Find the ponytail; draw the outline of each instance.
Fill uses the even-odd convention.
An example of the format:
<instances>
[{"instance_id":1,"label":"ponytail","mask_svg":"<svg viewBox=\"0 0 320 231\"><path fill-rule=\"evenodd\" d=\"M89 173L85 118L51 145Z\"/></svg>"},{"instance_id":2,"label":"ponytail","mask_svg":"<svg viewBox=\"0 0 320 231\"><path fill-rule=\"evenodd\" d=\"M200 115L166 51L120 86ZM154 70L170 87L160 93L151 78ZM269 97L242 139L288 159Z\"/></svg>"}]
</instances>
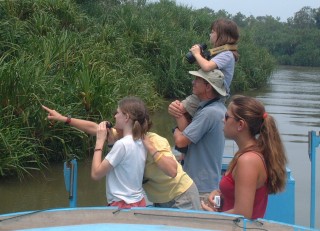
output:
<instances>
[{"instance_id":1,"label":"ponytail","mask_svg":"<svg viewBox=\"0 0 320 231\"><path fill-rule=\"evenodd\" d=\"M267 184L269 193L272 194L280 192L284 190L286 182L286 168L287 160L284 147L274 118L265 111L265 108L261 102L251 97L237 95L232 97L230 104L233 104L232 111L234 116L240 120L244 120L247 124L252 137L257 140L257 145L248 148L251 151L255 151L261 153L265 161L268 178ZM248 150L241 150L241 153L236 153L235 159L241 154ZM235 166L236 160L229 164Z\"/></svg>"}]
</instances>

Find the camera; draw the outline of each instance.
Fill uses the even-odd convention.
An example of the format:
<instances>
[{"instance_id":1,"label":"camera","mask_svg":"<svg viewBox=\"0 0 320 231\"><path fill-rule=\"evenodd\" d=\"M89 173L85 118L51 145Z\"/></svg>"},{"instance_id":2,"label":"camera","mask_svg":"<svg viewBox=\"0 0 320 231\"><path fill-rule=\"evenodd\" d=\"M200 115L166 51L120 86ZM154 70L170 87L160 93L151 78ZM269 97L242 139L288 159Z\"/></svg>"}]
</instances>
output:
<instances>
[{"instance_id":1,"label":"camera","mask_svg":"<svg viewBox=\"0 0 320 231\"><path fill-rule=\"evenodd\" d=\"M220 208L221 206L221 197L219 196L215 196L213 202L214 200L215 206L214 204L214 208Z\"/></svg>"},{"instance_id":2,"label":"camera","mask_svg":"<svg viewBox=\"0 0 320 231\"><path fill-rule=\"evenodd\" d=\"M201 54L205 59L209 60L211 56L211 55L210 51L206 50L207 49L207 45L205 44L198 44L201 50ZM192 52L189 51L186 55L186 57L187 61L191 64L195 62L196 60L192 53Z\"/></svg>"},{"instance_id":3,"label":"camera","mask_svg":"<svg viewBox=\"0 0 320 231\"><path fill-rule=\"evenodd\" d=\"M107 121L106 122L106 128L110 128L109 129L113 127L113 124L111 122Z\"/></svg>"}]
</instances>

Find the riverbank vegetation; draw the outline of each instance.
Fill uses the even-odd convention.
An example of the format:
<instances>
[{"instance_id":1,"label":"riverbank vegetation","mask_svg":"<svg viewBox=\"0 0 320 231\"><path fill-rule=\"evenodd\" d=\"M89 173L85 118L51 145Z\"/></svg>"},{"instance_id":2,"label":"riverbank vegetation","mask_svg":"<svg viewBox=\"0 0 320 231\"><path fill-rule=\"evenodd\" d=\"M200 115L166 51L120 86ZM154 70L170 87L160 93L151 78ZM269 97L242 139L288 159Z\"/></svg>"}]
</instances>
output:
<instances>
[{"instance_id":1,"label":"riverbank vegetation","mask_svg":"<svg viewBox=\"0 0 320 231\"><path fill-rule=\"evenodd\" d=\"M191 92L191 78L186 71L197 69L196 64L188 64L184 57L192 44L207 42L211 22L220 17L231 17L225 12L215 12L209 9L194 10L183 6L177 6L173 1L162 1L150 4L145 1L77 0L33 0L15 1L5 0L0 2L0 137L0 177L13 175L21 178L35 169L41 169L51 162L65 160L73 156L85 158L91 155L94 139L76 129L61 123L53 123L46 120L46 114L41 108L42 104L55 109L61 113L98 122L107 119L111 119L118 100L127 95L135 95L141 97L147 104L151 112L162 106L163 99L181 98ZM276 65L276 59L260 44L256 43L257 37L244 26L241 30L241 40L239 44L240 60L237 66L231 92L242 91L261 87L267 83Z\"/></svg>"},{"instance_id":2,"label":"riverbank vegetation","mask_svg":"<svg viewBox=\"0 0 320 231\"><path fill-rule=\"evenodd\" d=\"M318 42L320 35L320 7L316 9L308 7L304 7L291 17L287 19L287 22L281 22L279 18L274 18L271 16L253 18L255 17L246 17L240 13L232 17L242 28L249 30L255 43L255 44L267 49L276 59L278 64L285 65L301 66L320 67L320 48Z\"/></svg>"}]
</instances>

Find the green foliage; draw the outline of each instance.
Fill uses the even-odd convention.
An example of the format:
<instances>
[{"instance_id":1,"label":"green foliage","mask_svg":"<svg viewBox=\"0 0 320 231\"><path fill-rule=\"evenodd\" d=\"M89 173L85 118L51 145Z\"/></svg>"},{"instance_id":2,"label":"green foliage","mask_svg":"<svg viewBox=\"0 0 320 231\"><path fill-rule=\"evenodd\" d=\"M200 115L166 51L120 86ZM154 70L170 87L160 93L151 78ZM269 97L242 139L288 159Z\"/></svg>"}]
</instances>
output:
<instances>
[{"instance_id":1,"label":"green foliage","mask_svg":"<svg viewBox=\"0 0 320 231\"><path fill-rule=\"evenodd\" d=\"M312 9L309 7L304 7L293 16L287 20L287 23L283 23L276 19L270 16L264 17L259 17L256 19L243 19L242 23L245 24L243 30L247 30L251 32L254 43L267 49L276 59L278 64L286 65L309 66L320 67L320 48L318 42L320 35L320 29L319 25L320 19L320 8L316 9Z\"/></svg>"},{"instance_id":2,"label":"green foliage","mask_svg":"<svg viewBox=\"0 0 320 231\"><path fill-rule=\"evenodd\" d=\"M5 144L1 151L3 160L0 175L15 173L20 176L31 168L42 166L37 161L60 161L66 159L71 155L82 157L89 155L92 144L92 139L76 129L66 127L61 124L51 124L45 119L46 115L41 108L41 104L54 108L63 113L75 115L81 118L93 120L98 122L106 118L112 118L118 99L131 94L140 96L152 107L158 107L161 100L156 92L153 79L143 66L143 61L135 57L127 48L127 40L119 35L115 27L107 25L96 24L71 1L35 1L0 1L1 13L0 30L0 94L1 98L0 107L1 122L8 118L6 123L1 123L1 136L7 138L0 141L0 145ZM15 162L10 162L12 154L17 157L22 156ZM9 150L19 140L21 145ZM20 123L12 123L15 119ZM8 135L8 131L16 132Z\"/></svg>"},{"instance_id":3,"label":"green foliage","mask_svg":"<svg viewBox=\"0 0 320 231\"><path fill-rule=\"evenodd\" d=\"M60 123L49 122L46 118L46 114L41 108L41 104L55 109L63 114L70 114L75 117L98 122L105 119L111 119L119 99L131 94L143 98L151 111L156 110L162 103L162 98L182 98L191 92L191 77L186 71L198 69L197 64L190 65L184 58L191 45L198 43L208 43L211 22L219 17L230 17L225 11L215 12L207 8L196 10L176 5L174 1L165 0L150 4L144 1L76 0L34 0L14 1L0 1L0 126L0 149L1 153L0 176L13 174L21 177L30 170L41 168L48 162L68 159L72 154L82 159L92 154L91 150L95 140L78 130ZM232 91L243 90L259 87L266 83L274 66L273 59L265 50L255 46L250 33L243 31L241 42L239 46L241 57L236 69Z\"/></svg>"},{"instance_id":4,"label":"green foliage","mask_svg":"<svg viewBox=\"0 0 320 231\"><path fill-rule=\"evenodd\" d=\"M309 7L303 7L301 10L295 13L294 17L288 19L288 21L289 25L295 28L305 29L306 28L316 28L316 19L317 21L316 14L316 9L313 9ZM320 7L318 10L319 11Z\"/></svg>"},{"instance_id":5,"label":"green foliage","mask_svg":"<svg viewBox=\"0 0 320 231\"><path fill-rule=\"evenodd\" d=\"M258 89L266 85L275 67L276 63L275 59L268 53L266 49L260 48L254 45L254 42L253 42L249 32L243 31L241 35L241 44L239 47L240 58L238 63L236 66L235 75L231 87L231 92L244 91L251 89Z\"/></svg>"},{"instance_id":6,"label":"green foliage","mask_svg":"<svg viewBox=\"0 0 320 231\"><path fill-rule=\"evenodd\" d=\"M3 176L15 175L21 178L26 174L29 174L29 171L40 168L40 167L44 167L43 162L46 160L43 154L44 148L38 140L34 138L30 132L31 130L27 127L22 128L20 125L22 118L18 118L13 115L13 111L11 107L1 109L6 112L7 112L7 116L1 118L0 123L0 175ZM10 123L10 126L7 126L7 123Z\"/></svg>"}]
</instances>

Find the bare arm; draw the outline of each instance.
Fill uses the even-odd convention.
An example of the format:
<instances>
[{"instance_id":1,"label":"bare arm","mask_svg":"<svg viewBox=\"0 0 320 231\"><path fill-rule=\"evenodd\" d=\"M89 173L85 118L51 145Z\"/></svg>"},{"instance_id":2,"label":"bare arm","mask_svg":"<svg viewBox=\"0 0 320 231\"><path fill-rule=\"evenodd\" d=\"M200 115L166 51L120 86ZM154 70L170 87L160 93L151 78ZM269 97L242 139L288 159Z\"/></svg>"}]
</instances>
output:
<instances>
[{"instance_id":1,"label":"bare arm","mask_svg":"<svg viewBox=\"0 0 320 231\"><path fill-rule=\"evenodd\" d=\"M148 155L153 155L153 159L154 159L158 167L159 168L167 175L173 178L177 175L177 161L171 157L167 156L164 155L161 151L162 150L157 150L154 146L152 142L147 135L145 137L143 140L143 142L145 146L148 151Z\"/></svg>"},{"instance_id":2,"label":"bare arm","mask_svg":"<svg viewBox=\"0 0 320 231\"><path fill-rule=\"evenodd\" d=\"M106 122L104 121L105 122L101 122L98 126L96 138L96 143L93 157L91 171L91 175L92 179L97 180L98 180L107 175L108 173L112 168L112 166L109 162L109 161L102 157L103 150L107 135L110 130L109 128L106 128Z\"/></svg>"},{"instance_id":3,"label":"bare arm","mask_svg":"<svg viewBox=\"0 0 320 231\"><path fill-rule=\"evenodd\" d=\"M93 135L95 136L97 131L98 124L94 122L80 119L72 118L71 119L68 124L88 134ZM42 104L42 108L48 112L48 117L46 117L50 120L62 122L66 122L68 118L69 117L65 116L62 115L58 112L43 105Z\"/></svg>"},{"instance_id":4,"label":"bare arm","mask_svg":"<svg viewBox=\"0 0 320 231\"><path fill-rule=\"evenodd\" d=\"M182 131L188 126L189 122L185 116L185 113L187 113L183 105L180 101L176 100L171 103L168 108L168 113L176 119L177 124L178 128Z\"/></svg>"},{"instance_id":5,"label":"bare arm","mask_svg":"<svg viewBox=\"0 0 320 231\"><path fill-rule=\"evenodd\" d=\"M255 197L256 189L260 188L264 183L266 179L266 174L263 163L259 156L253 153L246 153L239 158L236 166L232 173L235 183L235 202L233 208L224 212L229 213L242 215L250 220L252 218L253 208ZM213 199L218 191L214 191L210 194L208 199L209 203L207 204L202 203L202 208L209 211L220 211L215 209Z\"/></svg>"},{"instance_id":6,"label":"bare arm","mask_svg":"<svg viewBox=\"0 0 320 231\"><path fill-rule=\"evenodd\" d=\"M252 216L254 202L256 190L258 188L261 186L259 182L264 182L266 178L260 177L260 172L265 172L264 169L263 163L260 158L256 154L248 153L243 155L238 159L237 164L232 174L235 182L235 201L234 208L230 210L226 211L227 213L238 214L242 215L245 217L250 219Z\"/></svg>"},{"instance_id":7,"label":"bare arm","mask_svg":"<svg viewBox=\"0 0 320 231\"><path fill-rule=\"evenodd\" d=\"M178 128L176 128L173 135L174 141L176 146L179 147L184 147L188 146L191 142L187 137L183 135L182 131Z\"/></svg>"},{"instance_id":8,"label":"bare arm","mask_svg":"<svg viewBox=\"0 0 320 231\"><path fill-rule=\"evenodd\" d=\"M192 46L190 50L195 58L198 64L203 71L209 71L213 70L217 68L217 64L214 62L210 60L205 59L201 54L201 50L200 46L196 44L197 45Z\"/></svg>"},{"instance_id":9,"label":"bare arm","mask_svg":"<svg viewBox=\"0 0 320 231\"><path fill-rule=\"evenodd\" d=\"M177 127L178 127L180 131L183 131L190 123L186 117L187 116L182 115L184 116L182 116L178 118L176 118Z\"/></svg>"}]
</instances>

